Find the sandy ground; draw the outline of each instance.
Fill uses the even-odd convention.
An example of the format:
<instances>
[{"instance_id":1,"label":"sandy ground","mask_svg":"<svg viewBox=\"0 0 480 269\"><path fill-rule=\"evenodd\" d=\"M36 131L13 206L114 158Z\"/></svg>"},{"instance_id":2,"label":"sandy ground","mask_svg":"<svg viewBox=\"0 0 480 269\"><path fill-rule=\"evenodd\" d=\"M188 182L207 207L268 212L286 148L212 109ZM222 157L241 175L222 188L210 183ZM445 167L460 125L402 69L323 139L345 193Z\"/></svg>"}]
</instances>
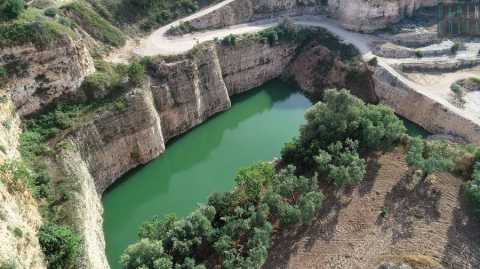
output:
<instances>
[{"instance_id":1,"label":"sandy ground","mask_svg":"<svg viewBox=\"0 0 480 269\"><path fill-rule=\"evenodd\" d=\"M340 199L330 197L326 202L320 218L309 227L300 229L295 233L289 232L276 238L274 245L264 269L276 268L360 269L374 269L384 261L403 261L409 263L416 268L437 268L440 263L444 268L467 269L480 268L480 224L470 219L466 213L462 200L461 187L463 183L462 179L446 174L437 175L432 183L414 183L408 175L408 168L401 152L397 151L369 160L367 180ZM389 213L385 218L380 215L382 208L389 208Z\"/></svg>"}]
</instances>

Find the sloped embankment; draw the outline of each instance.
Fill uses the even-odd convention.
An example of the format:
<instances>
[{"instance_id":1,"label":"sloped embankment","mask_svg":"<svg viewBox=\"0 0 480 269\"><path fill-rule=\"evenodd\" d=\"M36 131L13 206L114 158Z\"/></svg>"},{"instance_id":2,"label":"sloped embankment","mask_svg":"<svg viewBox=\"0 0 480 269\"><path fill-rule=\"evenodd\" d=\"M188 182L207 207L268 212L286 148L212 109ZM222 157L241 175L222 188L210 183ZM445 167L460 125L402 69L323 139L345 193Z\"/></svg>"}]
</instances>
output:
<instances>
[{"instance_id":1,"label":"sloped embankment","mask_svg":"<svg viewBox=\"0 0 480 269\"><path fill-rule=\"evenodd\" d=\"M468 216L463 201L462 188L463 182L461 178L445 173L435 175L430 182L412 182L403 151L398 150L379 156L369 158L367 177L363 183L339 198L332 194L326 203L319 219L309 227L299 231L295 234L277 238L268 261L263 268L320 268L324 269L337 268L375 268L384 262L405 263L414 268L448 268L478 268L480 264L480 225Z\"/></svg>"}]
</instances>

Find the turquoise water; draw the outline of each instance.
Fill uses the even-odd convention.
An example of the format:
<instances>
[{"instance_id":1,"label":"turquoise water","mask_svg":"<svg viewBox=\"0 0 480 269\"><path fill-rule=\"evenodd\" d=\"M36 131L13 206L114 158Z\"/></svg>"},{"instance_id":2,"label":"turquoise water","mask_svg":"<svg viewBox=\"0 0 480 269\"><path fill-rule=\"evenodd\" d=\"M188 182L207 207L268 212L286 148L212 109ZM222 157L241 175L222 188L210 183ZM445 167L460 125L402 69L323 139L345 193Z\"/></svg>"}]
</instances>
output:
<instances>
[{"instance_id":1,"label":"turquoise water","mask_svg":"<svg viewBox=\"0 0 480 269\"><path fill-rule=\"evenodd\" d=\"M156 215L162 216L173 212L178 216L185 216L200 203L205 202L209 194L220 191L227 191L232 189L234 176L237 170L261 160L269 160L279 155L282 145L298 134L298 128L303 121L303 113L312 104L301 92L279 81L272 81L257 89L233 98L232 109L214 117L168 144L166 153L147 165L129 173L112 186L103 196L104 214L104 227L107 249L107 256L113 269L120 268L118 261L121 254L126 247L137 240L137 230L142 223Z\"/></svg>"}]
</instances>

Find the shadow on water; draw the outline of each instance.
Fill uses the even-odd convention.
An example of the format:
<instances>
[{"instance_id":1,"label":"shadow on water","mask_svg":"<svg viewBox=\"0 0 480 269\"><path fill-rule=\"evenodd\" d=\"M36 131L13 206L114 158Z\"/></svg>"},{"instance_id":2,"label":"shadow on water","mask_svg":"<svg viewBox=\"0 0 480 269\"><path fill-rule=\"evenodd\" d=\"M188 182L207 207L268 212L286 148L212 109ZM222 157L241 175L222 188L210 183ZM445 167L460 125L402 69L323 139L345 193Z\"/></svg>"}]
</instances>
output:
<instances>
[{"instance_id":1,"label":"shadow on water","mask_svg":"<svg viewBox=\"0 0 480 269\"><path fill-rule=\"evenodd\" d=\"M226 191L232 188L235 171L260 160L270 160L278 154L283 144L297 134L298 127L303 121L304 110L312 104L309 100L293 87L277 81L272 81L256 89L232 98L232 108L227 112L218 114L187 133L169 142L166 151L163 155L146 165L131 171L111 186L103 196L104 211L104 226L107 248L107 253L112 269L120 268L118 260L123 250L137 239L136 234L140 224L156 215L163 215L171 213L183 216L192 211L198 203L205 202L210 193L218 191Z\"/></svg>"}]
</instances>

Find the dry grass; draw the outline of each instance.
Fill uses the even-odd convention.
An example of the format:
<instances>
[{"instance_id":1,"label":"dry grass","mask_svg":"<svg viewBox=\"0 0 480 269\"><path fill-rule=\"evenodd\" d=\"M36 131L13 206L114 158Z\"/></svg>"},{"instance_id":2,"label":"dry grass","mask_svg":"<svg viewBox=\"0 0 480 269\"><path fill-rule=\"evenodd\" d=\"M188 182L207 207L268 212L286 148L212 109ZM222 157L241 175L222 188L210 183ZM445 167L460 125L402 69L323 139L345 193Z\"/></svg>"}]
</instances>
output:
<instances>
[{"instance_id":1,"label":"dry grass","mask_svg":"<svg viewBox=\"0 0 480 269\"><path fill-rule=\"evenodd\" d=\"M368 269L375 269L380 264L386 262L404 262L417 269L447 268L480 268L480 223L469 218L462 202L462 179L448 174L438 174L426 181L415 182L411 176L402 151L397 151L369 159L367 178L361 185L340 195L331 194L324 207L317 221L309 227L304 227L295 232L287 233L276 238L268 260L264 268L275 268ZM380 214L386 209L387 215Z\"/></svg>"}]
</instances>

